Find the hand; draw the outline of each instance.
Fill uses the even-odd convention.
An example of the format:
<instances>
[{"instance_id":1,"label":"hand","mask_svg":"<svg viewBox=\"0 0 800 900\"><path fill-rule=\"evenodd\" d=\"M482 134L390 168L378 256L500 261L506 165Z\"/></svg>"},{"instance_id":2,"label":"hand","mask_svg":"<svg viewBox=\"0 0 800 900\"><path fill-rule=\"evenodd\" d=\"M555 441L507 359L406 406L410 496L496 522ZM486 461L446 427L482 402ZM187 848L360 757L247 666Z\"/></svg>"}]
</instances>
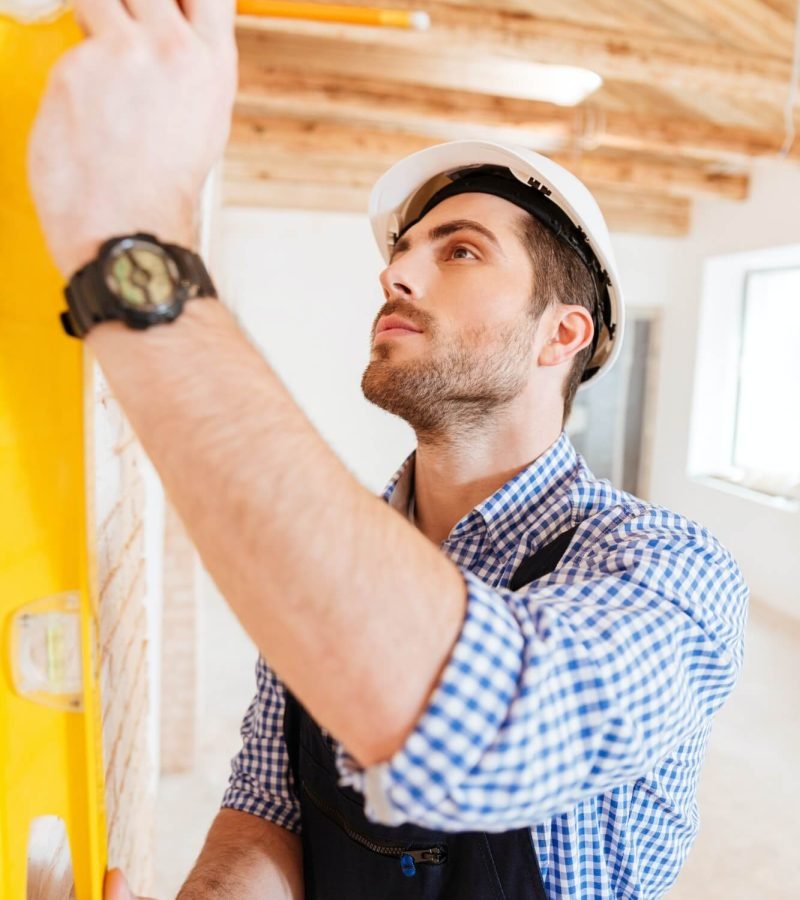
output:
<instances>
[{"instance_id":1,"label":"hand","mask_svg":"<svg viewBox=\"0 0 800 900\"><path fill-rule=\"evenodd\" d=\"M132 894L122 872L118 868L107 871L104 883L104 900L148 900L148 898L136 897Z\"/></svg>"},{"instance_id":2,"label":"hand","mask_svg":"<svg viewBox=\"0 0 800 900\"><path fill-rule=\"evenodd\" d=\"M204 181L223 152L228 137L236 84L236 50L233 28L235 0L160 0L74 0L75 12L88 37L54 65L31 135L28 162L32 193L49 248L60 271L67 278L96 254L100 244L109 237L140 231L155 233L162 240L193 246L199 198Z\"/></svg>"}]
</instances>

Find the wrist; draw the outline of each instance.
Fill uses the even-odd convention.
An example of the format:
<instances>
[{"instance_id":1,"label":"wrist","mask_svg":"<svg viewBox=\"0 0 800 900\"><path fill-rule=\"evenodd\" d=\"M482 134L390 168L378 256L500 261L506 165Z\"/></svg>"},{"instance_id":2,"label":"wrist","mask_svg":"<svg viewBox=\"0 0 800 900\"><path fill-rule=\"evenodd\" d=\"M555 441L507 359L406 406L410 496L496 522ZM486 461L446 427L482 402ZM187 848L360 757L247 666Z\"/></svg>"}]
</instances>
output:
<instances>
[{"instance_id":1,"label":"wrist","mask_svg":"<svg viewBox=\"0 0 800 900\"><path fill-rule=\"evenodd\" d=\"M109 230L105 233L80 238L53 250L53 254L58 267L67 282L71 279L74 274L84 266L97 258L101 248L109 239L141 233L153 234L163 244L173 244L197 252L198 230L193 220L189 219L168 221L165 219L137 227L128 227L122 226Z\"/></svg>"}]
</instances>

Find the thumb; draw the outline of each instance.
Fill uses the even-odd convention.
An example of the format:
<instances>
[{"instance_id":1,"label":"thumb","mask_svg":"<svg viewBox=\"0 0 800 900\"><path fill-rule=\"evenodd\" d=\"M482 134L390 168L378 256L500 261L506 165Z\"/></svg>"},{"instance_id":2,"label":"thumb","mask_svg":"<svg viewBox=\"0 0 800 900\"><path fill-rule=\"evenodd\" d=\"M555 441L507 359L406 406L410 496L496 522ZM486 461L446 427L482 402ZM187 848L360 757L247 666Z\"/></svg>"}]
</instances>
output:
<instances>
[{"instance_id":1,"label":"thumb","mask_svg":"<svg viewBox=\"0 0 800 900\"><path fill-rule=\"evenodd\" d=\"M129 887L120 869L111 869L106 874L104 885L104 900L136 900Z\"/></svg>"}]
</instances>

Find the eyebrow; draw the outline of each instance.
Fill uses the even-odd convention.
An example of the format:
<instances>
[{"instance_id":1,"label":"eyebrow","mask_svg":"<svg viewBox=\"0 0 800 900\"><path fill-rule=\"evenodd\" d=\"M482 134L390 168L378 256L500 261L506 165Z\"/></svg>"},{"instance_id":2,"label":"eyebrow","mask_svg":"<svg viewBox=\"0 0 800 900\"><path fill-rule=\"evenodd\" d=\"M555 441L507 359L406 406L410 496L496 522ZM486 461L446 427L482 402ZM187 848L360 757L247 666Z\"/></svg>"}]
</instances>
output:
<instances>
[{"instance_id":1,"label":"eyebrow","mask_svg":"<svg viewBox=\"0 0 800 900\"><path fill-rule=\"evenodd\" d=\"M455 233L463 231L471 231L479 234L488 240L493 244L495 248L502 252L500 244L494 233L477 221L466 219L459 219L439 224L428 231L427 239L432 242L439 241ZM407 251L411 246L411 241L407 236L403 236L397 241L392 250L390 260L398 253Z\"/></svg>"}]
</instances>

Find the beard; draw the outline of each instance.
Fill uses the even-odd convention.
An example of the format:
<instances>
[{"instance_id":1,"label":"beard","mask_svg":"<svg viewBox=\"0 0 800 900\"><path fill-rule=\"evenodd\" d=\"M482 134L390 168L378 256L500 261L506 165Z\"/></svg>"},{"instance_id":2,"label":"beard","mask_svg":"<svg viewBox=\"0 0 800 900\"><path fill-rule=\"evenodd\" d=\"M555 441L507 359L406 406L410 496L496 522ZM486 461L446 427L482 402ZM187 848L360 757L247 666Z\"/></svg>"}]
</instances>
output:
<instances>
[{"instance_id":1,"label":"beard","mask_svg":"<svg viewBox=\"0 0 800 900\"><path fill-rule=\"evenodd\" d=\"M466 331L444 341L432 318L421 310L413 309L413 319L406 304L389 303L380 311L378 318L395 312L423 328L429 344L424 358L393 362L392 342L378 344L362 378L361 386L364 396L375 405L403 419L414 429L418 438L431 439L486 426L494 414L519 396L527 385L536 323L531 315L525 314L517 321L498 327L484 326Z\"/></svg>"}]
</instances>

